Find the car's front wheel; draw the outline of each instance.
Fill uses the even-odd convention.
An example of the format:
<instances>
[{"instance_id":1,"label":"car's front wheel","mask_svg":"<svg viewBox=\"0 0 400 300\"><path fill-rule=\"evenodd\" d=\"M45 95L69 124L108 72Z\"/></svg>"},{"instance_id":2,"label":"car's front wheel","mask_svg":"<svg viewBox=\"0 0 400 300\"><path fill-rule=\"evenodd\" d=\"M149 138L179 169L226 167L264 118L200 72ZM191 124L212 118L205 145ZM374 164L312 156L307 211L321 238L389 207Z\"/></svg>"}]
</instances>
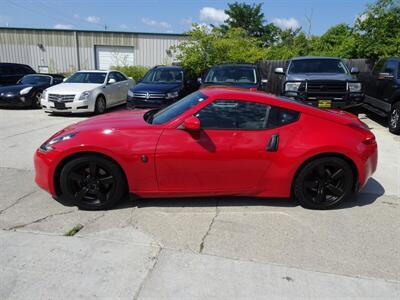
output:
<instances>
[{"instance_id":1,"label":"car's front wheel","mask_svg":"<svg viewBox=\"0 0 400 300\"><path fill-rule=\"evenodd\" d=\"M115 162L99 155L89 154L84 154L68 162L63 168L60 174L60 185L62 196L64 200L77 206L82 209L91 210L98 210L110 208L120 201L124 195L126 190L125 178L121 169Z\"/></svg>"},{"instance_id":2,"label":"car's front wheel","mask_svg":"<svg viewBox=\"0 0 400 300\"><path fill-rule=\"evenodd\" d=\"M106 99L102 96L101 95L97 97L95 104L95 108L94 113L97 114L101 114L105 112L106 108Z\"/></svg>"},{"instance_id":3,"label":"car's front wheel","mask_svg":"<svg viewBox=\"0 0 400 300\"><path fill-rule=\"evenodd\" d=\"M294 193L295 197L301 205L306 208L317 209L329 209L337 206L345 200L351 194L353 185L353 174L350 165L343 159L336 157L322 157L314 160L306 164L300 171L295 179L294 188Z\"/></svg>"},{"instance_id":4,"label":"car's front wheel","mask_svg":"<svg viewBox=\"0 0 400 300\"><path fill-rule=\"evenodd\" d=\"M395 134L400 134L400 102L398 102L394 104L391 112L389 118L389 131Z\"/></svg>"}]
</instances>

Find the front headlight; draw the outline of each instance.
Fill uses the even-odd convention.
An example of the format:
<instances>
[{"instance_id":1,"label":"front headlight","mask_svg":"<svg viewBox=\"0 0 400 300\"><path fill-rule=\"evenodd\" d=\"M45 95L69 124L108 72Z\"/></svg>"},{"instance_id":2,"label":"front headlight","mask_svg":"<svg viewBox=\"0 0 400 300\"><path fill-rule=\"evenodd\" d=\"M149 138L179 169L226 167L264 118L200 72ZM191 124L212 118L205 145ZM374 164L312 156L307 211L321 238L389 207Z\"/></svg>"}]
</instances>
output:
<instances>
[{"instance_id":1,"label":"front headlight","mask_svg":"<svg viewBox=\"0 0 400 300\"><path fill-rule=\"evenodd\" d=\"M80 100L87 100L89 98L90 94L90 92L88 91L83 92L80 96L79 99Z\"/></svg>"},{"instance_id":2,"label":"front headlight","mask_svg":"<svg viewBox=\"0 0 400 300\"><path fill-rule=\"evenodd\" d=\"M21 95L25 95L30 92L30 91L32 88L33 87L28 87L23 89L20 91L20 92Z\"/></svg>"},{"instance_id":3,"label":"front headlight","mask_svg":"<svg viewBox=\"0 0 400 300\"><path fill-rule=\"evenodd\" d=\"M361 92L362 86L363 85L359 82L348 82L348 88L349 92Z\"/></svg>"},{"instance_id":4,"label":"front headlight","mask_svg":"<svg viewBox=\"0 0 400 300\"><path fill-rule=\"evenodd\" d=\"M287 82L285 85L285 91L292 91L297 92L301 84L301 82Z\"/></svg>"},{"instance_id":5,"label":"front headlight","mask_svg":"<svg viewBox=\"0 0 400 300\"><path fill-rule=\"evenodd\" d=\"M173 92L171 92L166 94L166 99L173 99L178 97L179 96L179 92L177 91Z\"/></svg>"},{"instance_id":6,"label":"front headlight","mask_svg":"<svg viewBox=\"0 0 400 300\"><path fill-rule=\"evenodd\" d=\"M55 149L51 146L60 142L68 140L74 137L77 133L69 133L67 134L58 136L46 142L40 146L40 150L44 151L42 152L47 152L52 150Z\"/></svg>"},{"instance_id":7,"label":"front headlight","mask_svg":"<svg viewBox=\"0 0 400 300\"><path fill-rule=\"evenodd\" d=\"M128 90L128 95L129 97L133 97L134 95L132 91L130 90Z\"/></svg>"}]
</instances>

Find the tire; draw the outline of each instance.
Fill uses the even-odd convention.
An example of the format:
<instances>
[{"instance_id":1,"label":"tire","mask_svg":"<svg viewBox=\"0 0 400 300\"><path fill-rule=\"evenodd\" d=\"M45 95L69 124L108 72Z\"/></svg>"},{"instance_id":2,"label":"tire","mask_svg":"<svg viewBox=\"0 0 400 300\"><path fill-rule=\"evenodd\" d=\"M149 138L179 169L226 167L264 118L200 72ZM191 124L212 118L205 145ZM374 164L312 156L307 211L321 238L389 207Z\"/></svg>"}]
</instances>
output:
<instances>
[{"instance_id":1,"label":"tire","mask_svg":"<svg viewBox=\"0 0 400 300\"><path fill-rule=\"evenodd\" d=\"M353 173L349 164L343 159L336 157L323 157L311 161L302 168L295 179L294 186L294 195L298 202L305 208L322 210L336 207L348 198L352 194L353 180L354 182Z\"/></svg>"},{"instance_id":2,"label":"tire","mask_svg":"<svg viewBox=\"0 0 400 300\"><path fill-rule=\"evenodd\" d=\"M32 98L32 108L36 108L37 109L41 108L41 104L40 100L42 95L42 91L39 91L35 93Z\"/></svg>"},{"instance_id":3,"label":"tire","mask_svg":"<svg viewBox=\"0 0 400 300\"><path fill-rule=\"evenodd\" d=\"M101 95L97 97L95 105L94 113L97 114L101 114L105 112L106 108L106 100L103 95L102 97Z\"/></svg>"},{"instance_id":4,"label":"tire","mask_svg":"<svg viewBox=\"0 0 400 300\"><path fill-rule=\"evenodd\" d=\"M389 131L392 133L396 134L400 134L400 102L398 102L394 104L390 113L388 123Z\"/></svg>"},{"instance_id":5,"label":"tire","mask_svg":"<svg viewBox=\"0 0 400 300\"><path fill-rule=\"evenodd\" d=\"M61 171L60 176L60 186L62 197L66 202L71 203L77 206L81 209L88 210L101 210L110 208L117 204L122 199L126 192L126 183L124 175L120 167L114 162L104 157L93 154L84 154L66 163Z\"/></svg>"}]
</instances>

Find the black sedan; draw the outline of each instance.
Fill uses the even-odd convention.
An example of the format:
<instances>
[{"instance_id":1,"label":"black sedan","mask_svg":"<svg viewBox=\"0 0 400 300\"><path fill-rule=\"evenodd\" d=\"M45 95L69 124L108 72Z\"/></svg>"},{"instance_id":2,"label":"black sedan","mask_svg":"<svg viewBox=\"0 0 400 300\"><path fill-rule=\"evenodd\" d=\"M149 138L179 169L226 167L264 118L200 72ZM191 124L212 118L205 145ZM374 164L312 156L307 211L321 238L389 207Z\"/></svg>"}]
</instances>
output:
<instances>
[{"instance_id":1,"label":"black sedan","mask_svg":"<svg viewBox=\"0 0 400 300\"><path fill-rule=\"evenodd\" d=\"M42 93L45 89L53 85L63 82L64 77L61 75L39 74L31 74L23 77L14 85L2 86L0 88L0 107L28 107L41 108L40 101Z\"/></svg>"}]
</instances>

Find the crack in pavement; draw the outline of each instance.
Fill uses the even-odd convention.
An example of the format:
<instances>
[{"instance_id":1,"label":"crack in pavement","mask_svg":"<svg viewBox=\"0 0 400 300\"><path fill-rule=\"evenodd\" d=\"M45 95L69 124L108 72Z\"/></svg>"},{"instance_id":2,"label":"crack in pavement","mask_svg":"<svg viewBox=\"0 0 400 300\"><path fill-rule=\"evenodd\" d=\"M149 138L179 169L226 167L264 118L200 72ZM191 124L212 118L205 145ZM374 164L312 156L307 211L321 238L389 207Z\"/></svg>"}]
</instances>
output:
<instances>
[{"instance_id":1,"label":"crack in pavement","mask_svg":"<svg viewBox=\"0 0 400 300\"><path fill-rule=\"evenodd\" d=\"M4 209L0 210L0 215L4 213L4 212L18 204L20 201L28 197L36 192L37 191L32 191L18 198L15 202Z\"/></svg>"},{"instance_id":2,"label":"crack in pavement","mask_svg":"<svg viewBox=\"0 0 400 300\"><path fill-rule=\"evenodd\" d=\"M212 219L206 232L202 238L199 248L199 253L201 253L203 252L205 240L209 234L214 224L215 220L218 216L220 212L220 209L218 205L218 201L216 198L216 209L214 217Z\"/></svg>"},{"instance_id":3,"label":"crack in pavement","mask_svg":"<svg viewBox=\"0 0 400 300\"><path fill-rule=\"evenodd\" d=\"M140 294L146 283L156 267L157 263L158 265L158 260L162 250L164 249L161 247L159 247L156 254L152 258L154 262L153 263L148 270L138 289L135 294L133 298L133 300L137 300Z\"/></svg>"},{"instance_id":4,"label":"crack in pavement","mask_svg":"<svg viewBox=\"0 0 400 300\"><path fill-rule=\"evenodd\" d=\"M52 214L36 220L25 224L17 225L7 228L3 229L9 231L15 230L26 227L27 226L34 224L39 223L49 218L60 215L64 215L75 212L75 210L65 212Z\"/></svg>"}]
</instances>

